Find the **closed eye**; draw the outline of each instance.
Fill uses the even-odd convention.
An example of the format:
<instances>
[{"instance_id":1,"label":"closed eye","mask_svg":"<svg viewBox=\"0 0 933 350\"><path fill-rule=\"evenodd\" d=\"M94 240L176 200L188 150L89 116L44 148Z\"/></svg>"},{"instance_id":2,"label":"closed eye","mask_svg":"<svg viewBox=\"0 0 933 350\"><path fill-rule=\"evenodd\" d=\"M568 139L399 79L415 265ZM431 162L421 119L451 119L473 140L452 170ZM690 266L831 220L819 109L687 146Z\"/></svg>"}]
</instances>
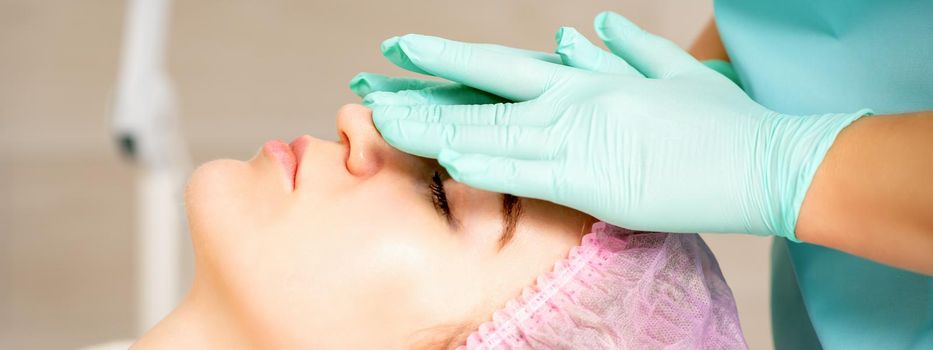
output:
<instances>
[{"instance_id":1,"label":"closed eye","mask_svg":"<svg viewBox=\"0 0 933 350\"><path fill-rule=\"evenodd\" d=\"M502 204L501 210L502 216L503 228L498 241L498 250L501 250L510 243L514 236L517 225L523 215L523 210L521 198L508 194L501 194ZM453 214L448 200L444 183L444 177L440 170L436 170L428 183L431 194L432 202L437 212L447 220L449 226L454 230L460 230L460 222Z\"/></svg>"},{"instance_id":2,"label":"closed eye","mask_svg":"<svg viewBox=\"0 0 933 350\"><path fill-rule=\"evenodd\" d=\"M433 205L440 215L444 216L450 226L455 228L459 226L459 223L452 214L441 175L439 171L435 171L429 184L429 187L431 191Z\"/></svg>"}]
</instances>

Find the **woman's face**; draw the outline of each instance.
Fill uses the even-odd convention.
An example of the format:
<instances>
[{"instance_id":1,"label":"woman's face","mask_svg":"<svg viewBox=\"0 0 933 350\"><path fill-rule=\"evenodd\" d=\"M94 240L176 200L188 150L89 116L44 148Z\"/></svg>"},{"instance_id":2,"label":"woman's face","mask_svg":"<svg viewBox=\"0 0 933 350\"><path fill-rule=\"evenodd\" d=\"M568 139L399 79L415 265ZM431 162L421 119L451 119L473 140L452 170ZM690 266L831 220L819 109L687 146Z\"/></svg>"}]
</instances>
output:
<instances>
[{"instance_id":1,"label":"woman's face","mask_svg":"<svg viewBox=\"0 0 933 350\"><path fill-rule=\"evenodd\" d=\"M404 348L431 341L439 334L455 333L484 320L565 255L592 221L591 217L546 202L506 197L500 194L473 189L449 179L435 161L404 154L385 143L372 124L370 110L358 105L347 105L337 113L339 143L327 142L303 135L289 145L271 140L250 161L216 160L199 167L189 180L186 202L197 263L193 295L206 295L230 310L230 314L260 347L316 348Z\"/></svg>"}]
</instances>

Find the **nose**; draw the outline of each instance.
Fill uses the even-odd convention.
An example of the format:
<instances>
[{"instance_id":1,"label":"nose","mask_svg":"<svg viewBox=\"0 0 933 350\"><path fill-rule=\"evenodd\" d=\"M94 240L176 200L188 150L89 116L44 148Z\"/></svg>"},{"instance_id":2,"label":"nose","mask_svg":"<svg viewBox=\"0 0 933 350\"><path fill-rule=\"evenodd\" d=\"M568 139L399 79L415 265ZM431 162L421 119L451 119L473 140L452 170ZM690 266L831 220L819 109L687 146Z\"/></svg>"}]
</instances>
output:
<instances>
[{"instance_id":1,"label":"nose","mask_svg":"<svg viewBox=\"0 0 933 350\"><path fill-rule=\"evenodd\" d=\"M349 145L349 153L346 165L349 172L353 175L359 177L368 177L378 173L383 166L392 151L390 147L382 138L373 124L371 111L361 105L349 104L339 108L337 115L337 131L341 142Z\"/></svg>"}]
</instances>

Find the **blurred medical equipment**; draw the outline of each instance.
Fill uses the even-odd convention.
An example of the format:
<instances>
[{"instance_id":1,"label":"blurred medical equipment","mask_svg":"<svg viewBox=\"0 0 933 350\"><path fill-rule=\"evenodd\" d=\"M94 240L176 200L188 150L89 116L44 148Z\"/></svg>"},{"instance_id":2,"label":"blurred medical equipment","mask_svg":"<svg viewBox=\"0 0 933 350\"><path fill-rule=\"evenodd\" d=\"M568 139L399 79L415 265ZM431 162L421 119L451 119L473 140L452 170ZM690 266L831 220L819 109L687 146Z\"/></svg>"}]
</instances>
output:
<instances>
[{"instance_id":1,"label":"blurred medical equipment","mask_svg":"<svg viewBox=\"0 0 933 350\"><path fill-rule=\"evenodd\" d=\"M557 263L552 271L538 278L534 287L526 287L519 296L493 315L492 320L481 325L459 349L736 349L747 348L741 329L733 296L712 253L698 235L631 231L600 222L593 225L592 232L583 237L581 246L573 248L567 258Z\"/></svg>"},{"instance_id":2,"label":"blurred medical equipment","mask_svg":"<svg viewBox=\"0 0 933 350\"><path fill-rule=\"evenodd\" d=\"M185 141L181 134L174 92L165 69L166 35L168 31L170 0L130 0L127 7L119 73L113 104L113 121L115 137L124 156L138 167L136 215L137 219L137 261L138 299L136 328L140 335L169 313L179 301L181 274L180 266L182 239L184 234L183 197L184 181L192 165Z\"/></svg>"}]
</instances>

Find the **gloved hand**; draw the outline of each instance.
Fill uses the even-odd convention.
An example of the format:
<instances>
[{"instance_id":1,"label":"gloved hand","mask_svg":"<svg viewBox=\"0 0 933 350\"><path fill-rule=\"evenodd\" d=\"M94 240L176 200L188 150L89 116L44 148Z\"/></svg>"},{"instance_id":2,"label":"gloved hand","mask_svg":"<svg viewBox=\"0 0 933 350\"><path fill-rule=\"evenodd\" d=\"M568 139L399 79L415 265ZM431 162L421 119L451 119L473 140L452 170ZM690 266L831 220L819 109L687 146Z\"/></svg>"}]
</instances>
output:
<instances>
[{"instance_id":1,"label":"gloved hand","mask_svg":"<svg viewBox=\"0 0 933 350\"><path fill-rule=\"evenodd\" d=\"M437 81L400 77L391 77L373 73L361 72L352 79L349 86L354 93L363 99L363 104L368 106L372 104L374 99L379 98L381 104L485 104L507 102L513 102L480 90L475 89L458 83ZM556 55L487 44L477 44L502 53L533 58L548 62L556 63L596 72L613 73L637 73L621 59L595 46L573 28L563 27L558 32L556 36L558 44ZM420 69L410 61L399 46L399 39L395 37L385 41L381 47L382 54L392 62L400 67L423 74L430 74ZM739 85L736 73L729 62L720 60L706 60L701 62ZM369 95L376 92L389 92L397 94L382 94Z\"/></svg>"},{"instance_id":2,"label":"gloved hand","mask_svg":"<svg viewBox=\"0 0 933 350\"><path fill-rule=\"evenodd\" d=\"M644 31L615 13L601 13L596 19L596 30L617 58L611 72L579 69L433 37L410 35L398 39L399 52L417 69L517 103L465 105L398 104L399 94L379 93L372 101L374 123L388 142L399 149L419 156L436 157L454 179L478 188L547 200L581 210L609 223L632 229L674 232L737 232L778 235L793 239L798 210L817 167L840 130L867 112L798 116L776 113L754 102L733 82L698 62L674 44Z\"/></svg>"},{"instance_id":3,"label":"gloved hand","mask_svg":"<svg viewBox=\"0 0 933 350\"><path fill-rule=\"evenodd\" d=\"M410 78L398 78L363 72L356 75L350 82L350 89L359 96L364 98L363 104L369 106L372 102L371 92L390 92L397 93L390 97L398 104L487 104L505 102L510 102L498 96L457 83L426 80ZM392 37L381 44L381 50L384 56L399 67L418 73L431 75L411 62L399 45L399 37ZM558 55L489 44L473 44L487 50L513 56L539 60L557 64L561 64L561 59Z\"/></svg>"}]
</instances>

